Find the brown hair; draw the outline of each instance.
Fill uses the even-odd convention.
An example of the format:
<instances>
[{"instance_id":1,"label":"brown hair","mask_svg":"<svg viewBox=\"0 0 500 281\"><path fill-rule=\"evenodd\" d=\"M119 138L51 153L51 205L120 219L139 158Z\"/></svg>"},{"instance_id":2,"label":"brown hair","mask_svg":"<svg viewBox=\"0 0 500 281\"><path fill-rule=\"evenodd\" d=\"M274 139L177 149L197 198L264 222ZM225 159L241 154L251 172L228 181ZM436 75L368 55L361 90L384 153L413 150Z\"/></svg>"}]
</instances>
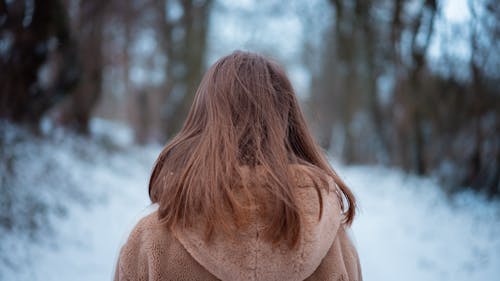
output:
<instances>
[{"instance_id":1,"label":"brown hair","mask_svg":"<svg viewBox=\"0 0 500 281\"><path fill-rule=\"evenodd\" d=\"M149 183L149 195L152 203L159 203L159 218L169 227L189 227L195 222L204 222L208 240L215 228L229 233L245 219L245 210L248 204L237 194L246 194L248 199L255 195L254 188L243 182L240 166L247 166L253 169L258 166L264 173L266 182L262 185L268 201L266 222L268 226L264 234L267 239L274 242L285 240L292 246L297 244L300 232L301 218L294 191L296 183L290 169L290 164L302 164L315 167L332 177L340 190L339 194L346 224L351 224L355 214L355 199L351 191L330 166L319 147L315 144L308 129L291 84L284 71L278 64L254 53L236 51L213 64L202 79L187 118L181 130L161 152L155 164ZM322 212L321 191L316 187L320 199L320 217Z\"/></svg>"}]
</instances>

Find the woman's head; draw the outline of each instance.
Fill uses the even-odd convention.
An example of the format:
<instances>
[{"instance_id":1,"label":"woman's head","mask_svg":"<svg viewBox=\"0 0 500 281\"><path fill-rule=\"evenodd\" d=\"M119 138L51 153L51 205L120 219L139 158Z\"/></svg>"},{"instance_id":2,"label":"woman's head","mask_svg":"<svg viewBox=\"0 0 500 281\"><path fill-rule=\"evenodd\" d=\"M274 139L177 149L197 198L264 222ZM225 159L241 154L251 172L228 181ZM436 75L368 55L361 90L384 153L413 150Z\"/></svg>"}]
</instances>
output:
<instances>
[{"instance_id":1,"label":"woman's head","mask_svg":"<svg viewBox=\"0 0 500 281\"><path fill-rule=\"evenodd\" d=\"M276 63L258 54L236 51L213 64L202 79L186 121L182 129L164 149L157 160L150 181L149 192L152 202L159 203L160 218L170 227L185 227L191 225L194 219L202 218L206 222L207 238L215 228L228 231L242 222L246 205L237 194L248 194L247 199L254 195L255 186L242 181L241 166L256 167L264 171L265 183L261 185L267 194L271 216L267 218L269 226L266 237L273 241L286 240L292 245L296 244L300 231L300 215L294 193L295 182L290 172L290 164L303 164L317 167L333 177L341 192L348 203L345 222L350 223L354 216L354 198L348 188L333 171L310 135L293 89L283 69Z\"/></svg>"}]
</instances>

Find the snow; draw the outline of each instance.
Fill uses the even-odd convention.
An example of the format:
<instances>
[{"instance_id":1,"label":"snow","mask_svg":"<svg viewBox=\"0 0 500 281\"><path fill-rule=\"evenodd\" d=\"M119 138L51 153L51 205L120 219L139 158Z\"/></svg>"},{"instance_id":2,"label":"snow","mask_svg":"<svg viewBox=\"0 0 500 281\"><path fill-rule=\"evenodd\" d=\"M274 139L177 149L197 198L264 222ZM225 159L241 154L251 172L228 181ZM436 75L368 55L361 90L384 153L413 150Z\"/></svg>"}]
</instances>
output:
<instances>
[{"instance_id":1,"label":"snow","mask_svg":"<svg viewBox=\"0 0 500 281\"><path fill-rule=\"evenodd\" d=\"M127 234L139 218L148 211L147 183L152 165L161 148L156 146L138 147L131 145L131 132L128 128L102 120L94 120L92 128L95 137L89 140L69 135L65 132L54 132L56 136L45 140L35 139L12 127L1 127L5 142L10 144L10 154L16 155L14 165L16 170L31 171L27 176L19 175L20 179L7 182L6 188L18 190L18 198L14 199L20 210L32 202L26 194L38 193L43 198L38 200L58 207L47 213L53 226L51 230L46 227L40 227L41 235L34 240L30 235L24 234L26 228L22 223L12 232L0 232L0 280L112 280L112 272L119 248L126 238ZM1 173L5 173L2 166Z\"/></svg>"},{"instance_id":2,"label":"snow","mask_svg":"<svg viewBox=\"0 0 500 281\"><path fill-rule=\"evenodd\" d=\"M42 229L42 237L34 240L19 233L0 232L0 280L74 280L111 280L119 248L138 219L151 211L147 194L147 183L152 165L161 148L157 146L138 147L130 143L130 133L125 128L97 119L92 129L97 136L87 140L76 137L63 137L46 140L25 140L11 147L19 155L35 155L36 161L29 157L19 157L18 163L31 172L21 181L13 181L12 185L37 185L39 193L43 195L47 202L58 202L65 211L48 213L54 226L52 231ZM451 198L441 192L438 183L431 179L412 176L397 170L373 166L345 166L333 163L339 173L353 189L359 201L359 215L352 226L353 238L358 248L365 280L495 280L500 273L500 203L485 201L481 196L465 192ZM102 140L119 137L118 146ZM47 170L42 167L48 165L54 170ZM58 191L49 193L42 193L45 190Z\"/></svg>"},{"instance_id":3,"label":"snow","mask_svg":"<svg viewBox=\"0 0 500 281\"><path fill-rule=\"evenodd\" d=\"M434 180L407 175L400 171L379 167L341 167L339 173L353 189L359 201L360 213L353 226L354 237L357 244L365 280L497 280L500 273L500 208L498 202L489 202L477 195L467 192L448 198Z\"/></svg>"}]
</instances>

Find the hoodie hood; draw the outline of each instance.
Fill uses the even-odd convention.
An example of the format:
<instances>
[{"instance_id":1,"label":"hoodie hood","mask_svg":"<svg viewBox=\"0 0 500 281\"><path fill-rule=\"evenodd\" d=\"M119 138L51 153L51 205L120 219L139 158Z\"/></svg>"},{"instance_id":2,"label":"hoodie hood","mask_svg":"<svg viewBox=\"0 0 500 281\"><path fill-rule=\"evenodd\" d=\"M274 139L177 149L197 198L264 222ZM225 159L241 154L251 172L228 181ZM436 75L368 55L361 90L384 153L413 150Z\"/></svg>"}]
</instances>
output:
<instances>
[{"instance_id":1,"label":"hoodie hood","mask_svg":"<svg viewBox=\"0 0 500 281\"><path fill-rule=\"evenodd\" d=\"M293 165L292 170L296 177L298 189L296 194L302 217L301 233L297 247L290 248L284 243L274 245L263 238L265 226L261 221L255 220L232 237L228 237L216 231L208 244L204 239L204 230L201 225L190 228L174 231L174 235L192 257L213 275L222 280L304 280L314 272L326 255L332 244L341 225L341 211L336 186L332 178L328 176L328 189L321 189L323 200L323 213L319 220L320 205L317 191L314 187L314 182L322 182L312 178L319 173L316 169L300 165ZM257 171L257 175L247 175L250 176L259 176Z\"/></svg>"}]
</instances>

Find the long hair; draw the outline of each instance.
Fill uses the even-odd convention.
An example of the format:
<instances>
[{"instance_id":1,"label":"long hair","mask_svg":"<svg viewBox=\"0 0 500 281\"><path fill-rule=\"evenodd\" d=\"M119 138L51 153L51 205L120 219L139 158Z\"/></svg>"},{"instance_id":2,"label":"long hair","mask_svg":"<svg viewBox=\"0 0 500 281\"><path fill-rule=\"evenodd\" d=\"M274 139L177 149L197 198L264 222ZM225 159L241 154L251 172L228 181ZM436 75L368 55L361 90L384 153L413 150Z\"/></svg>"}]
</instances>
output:
<instances>
[{"instance_id":1,"label":"long hair","mask_svg":"<svg viewBox=\"0 0 500 281\"><path fill-rule=\"evenodd\" d=\"M300 234L301 216L294 190L297 184L290 168L290 164L301 164L315 167L332 177L338 187L341 206L344 212L344 223L351 224L355 215L355 199L351 191L330 166L319 147L315 143L308 129L291 84L284 71L278 64L258 54L236 51L214 63L205 74L197 90L191 109L181 130L165 147L155 163L149 184L149 195L152 202L159 204L159 219L170 228L188 227L201 222L205 224L206 236L208 240L215 229L230 232L244 221L249 199L256 194L256 187L243 181L241 166L262 170L266 182L260 185L260 192L264 190L266 201L253 200L257 205L269 202L265 207L267 216L264 237L273 243L284 240L291 246L296 245ZM319 195L321 217L322 211L322 201L320 187L316 187Z\"/></svg>"}]
</instances>

